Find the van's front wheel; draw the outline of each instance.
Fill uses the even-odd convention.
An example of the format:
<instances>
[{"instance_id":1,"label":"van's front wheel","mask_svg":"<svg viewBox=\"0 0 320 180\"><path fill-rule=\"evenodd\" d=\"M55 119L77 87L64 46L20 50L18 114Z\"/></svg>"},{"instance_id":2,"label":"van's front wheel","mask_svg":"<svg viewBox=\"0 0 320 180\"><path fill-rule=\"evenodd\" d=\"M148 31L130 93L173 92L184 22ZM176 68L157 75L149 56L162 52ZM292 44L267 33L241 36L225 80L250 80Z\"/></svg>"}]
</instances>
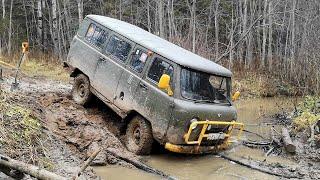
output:
<instances>
[{"instance_id":1,"label":"van's front wheel","mask_svg":"<svg viewBox=\"0 0 320 180\"><path fill-rule=\"evenodd\" d=\"M88 77L83 74L80 74L75 77L72 91L72 95L73 99L76 103L81 105L85 105L90 102L90 101L92 98L92 94L90 90L90 82L88 78Z\"/></svg>"},{"instance_id":2,"label":"van's front wheel","mask_svg":"<svg viewBox=\"0 0 320 180\"><path fill-rule=\"evenodd\" d=\"M130 122L128 125L126 133L126 145L129 151L139 155L146 155L150 154L152 147L153 142L152 129L150 123L140 116L135 116Z\"/></svg>"}]
</instances>

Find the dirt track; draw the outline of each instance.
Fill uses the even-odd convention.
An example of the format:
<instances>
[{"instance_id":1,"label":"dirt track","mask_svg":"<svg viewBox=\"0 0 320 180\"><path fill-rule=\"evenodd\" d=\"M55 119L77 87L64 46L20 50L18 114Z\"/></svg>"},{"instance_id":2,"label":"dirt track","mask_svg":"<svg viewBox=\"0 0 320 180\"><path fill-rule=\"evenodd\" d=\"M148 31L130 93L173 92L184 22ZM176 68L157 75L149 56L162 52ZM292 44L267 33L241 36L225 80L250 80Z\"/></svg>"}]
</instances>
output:
<instances>
[{"instance_id":1,"label":"dirt track","mask_svg":"<svg viewBox=\"0 0 320 180\"><path fill-rule=\"evenodd\" d=\"M24 77L20 82L18 89L10 90L13 79L7 71L4 78L6 80L1 84L1 88L6 95L10 96L12 103L16 103L33 111L41 122L44 129L43 132L51 141L46 142L46 147L50 153L50 158L56 165L55 171L64 175L70 175L74 174L84 160L97 148L105 149L110 148L123 156L130 158L138 161L138 157L127 151L119 139L122 137L121 130L123 124L118 116L110 109L99 100L94 100L90 106L85 108L74 103L70 95L71 88L71 84L35 77ZM119 164L127 167L134 168L133 166L110 156L102 150L92 164L98 165L113 164ZM86 171L87 177L94 178L94 173L90 169Z\"/></svg>"}]
</instances>

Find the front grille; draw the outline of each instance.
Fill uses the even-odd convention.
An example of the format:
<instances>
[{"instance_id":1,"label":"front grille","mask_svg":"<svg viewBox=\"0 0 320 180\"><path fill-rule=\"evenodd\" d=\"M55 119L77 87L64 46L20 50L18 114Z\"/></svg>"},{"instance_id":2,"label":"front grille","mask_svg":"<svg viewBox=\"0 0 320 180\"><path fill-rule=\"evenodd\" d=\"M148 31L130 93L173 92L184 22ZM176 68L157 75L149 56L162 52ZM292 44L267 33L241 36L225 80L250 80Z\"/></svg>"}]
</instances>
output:
<instances>
[{"instance_id":1,"label":"front grille","mask_svg":"<svg viewBox=\"0 0 320 180\"><path fill-rule=\"evenodd\" d=\"M223 140L208 140L205 138L204 137L200 145L209 146L219 145L223 143ZM197 126L192 132L189 139L190 141L194 141L198 140L199 136L201 132L202 126ZM223 127L219 126L221 127L211 127L211 129L210 130L206 130L205 134L213 133L226 132L228 130L228 126Z\"/></svg>"}]
</instances>

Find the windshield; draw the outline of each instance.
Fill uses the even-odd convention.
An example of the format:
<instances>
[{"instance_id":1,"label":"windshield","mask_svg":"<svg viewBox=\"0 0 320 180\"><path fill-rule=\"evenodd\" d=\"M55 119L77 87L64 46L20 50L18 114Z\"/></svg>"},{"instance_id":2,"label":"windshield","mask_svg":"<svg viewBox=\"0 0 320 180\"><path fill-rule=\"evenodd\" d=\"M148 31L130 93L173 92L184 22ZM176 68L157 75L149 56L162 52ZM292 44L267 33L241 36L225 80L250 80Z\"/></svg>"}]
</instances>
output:
<instances>
[{"instance_id":1,"label":"windshield","mask_svg":"<svg viewBox=\"0 0 320 180\"><path fill-rule=\"evenodd\" d=\"M188 69L183 68L181 72L181 93L182 97L200 102L204 102L223 103L229 102L228 98L230 97L230 78L213 75L206 73Z\"/></svg>"}]
</instances>

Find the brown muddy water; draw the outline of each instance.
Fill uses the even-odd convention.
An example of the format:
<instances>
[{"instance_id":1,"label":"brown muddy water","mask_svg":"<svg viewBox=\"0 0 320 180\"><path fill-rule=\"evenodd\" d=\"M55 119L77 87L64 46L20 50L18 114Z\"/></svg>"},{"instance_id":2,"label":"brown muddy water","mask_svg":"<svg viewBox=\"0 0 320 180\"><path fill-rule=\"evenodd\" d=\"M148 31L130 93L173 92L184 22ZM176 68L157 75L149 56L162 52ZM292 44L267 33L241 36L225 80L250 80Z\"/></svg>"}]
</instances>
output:
<instances>
[{"instance_id":1,"label":"brown muddy water","mask_svg":"<svg viewBox=\"0 0 320 180\"><path fill-rule=\"evenodd\" d=\"M162 153L144 157L144 161L149 165L166 173L178 179L278 179L277 177L266 174L238 165L214 155L190 156L182 155L171 153ZM238 111L238 121L246 124L245 129L267 136L270 129L270 125L261 119L277 113L281 113L285 110L292 110L297 102L297 99L289 98L259 98L257 99L241 100L235 103ZM94 167L94 169L99 176L103 179L137 179L141 180L148 179L160 179L159 177L138 170L117 166L107 166L103 167ZM232 157L241 157L250 158L263 161L264 160L268 163L278 163L295 166L295 163L287 159L274 156L265 157L265 153L261 150L248 148L243 146L239 146L232 149L228 150L228 155ZM258 139L255 135L244 133L243 135L243 139Z\"/></svg>"}]
</instances>

